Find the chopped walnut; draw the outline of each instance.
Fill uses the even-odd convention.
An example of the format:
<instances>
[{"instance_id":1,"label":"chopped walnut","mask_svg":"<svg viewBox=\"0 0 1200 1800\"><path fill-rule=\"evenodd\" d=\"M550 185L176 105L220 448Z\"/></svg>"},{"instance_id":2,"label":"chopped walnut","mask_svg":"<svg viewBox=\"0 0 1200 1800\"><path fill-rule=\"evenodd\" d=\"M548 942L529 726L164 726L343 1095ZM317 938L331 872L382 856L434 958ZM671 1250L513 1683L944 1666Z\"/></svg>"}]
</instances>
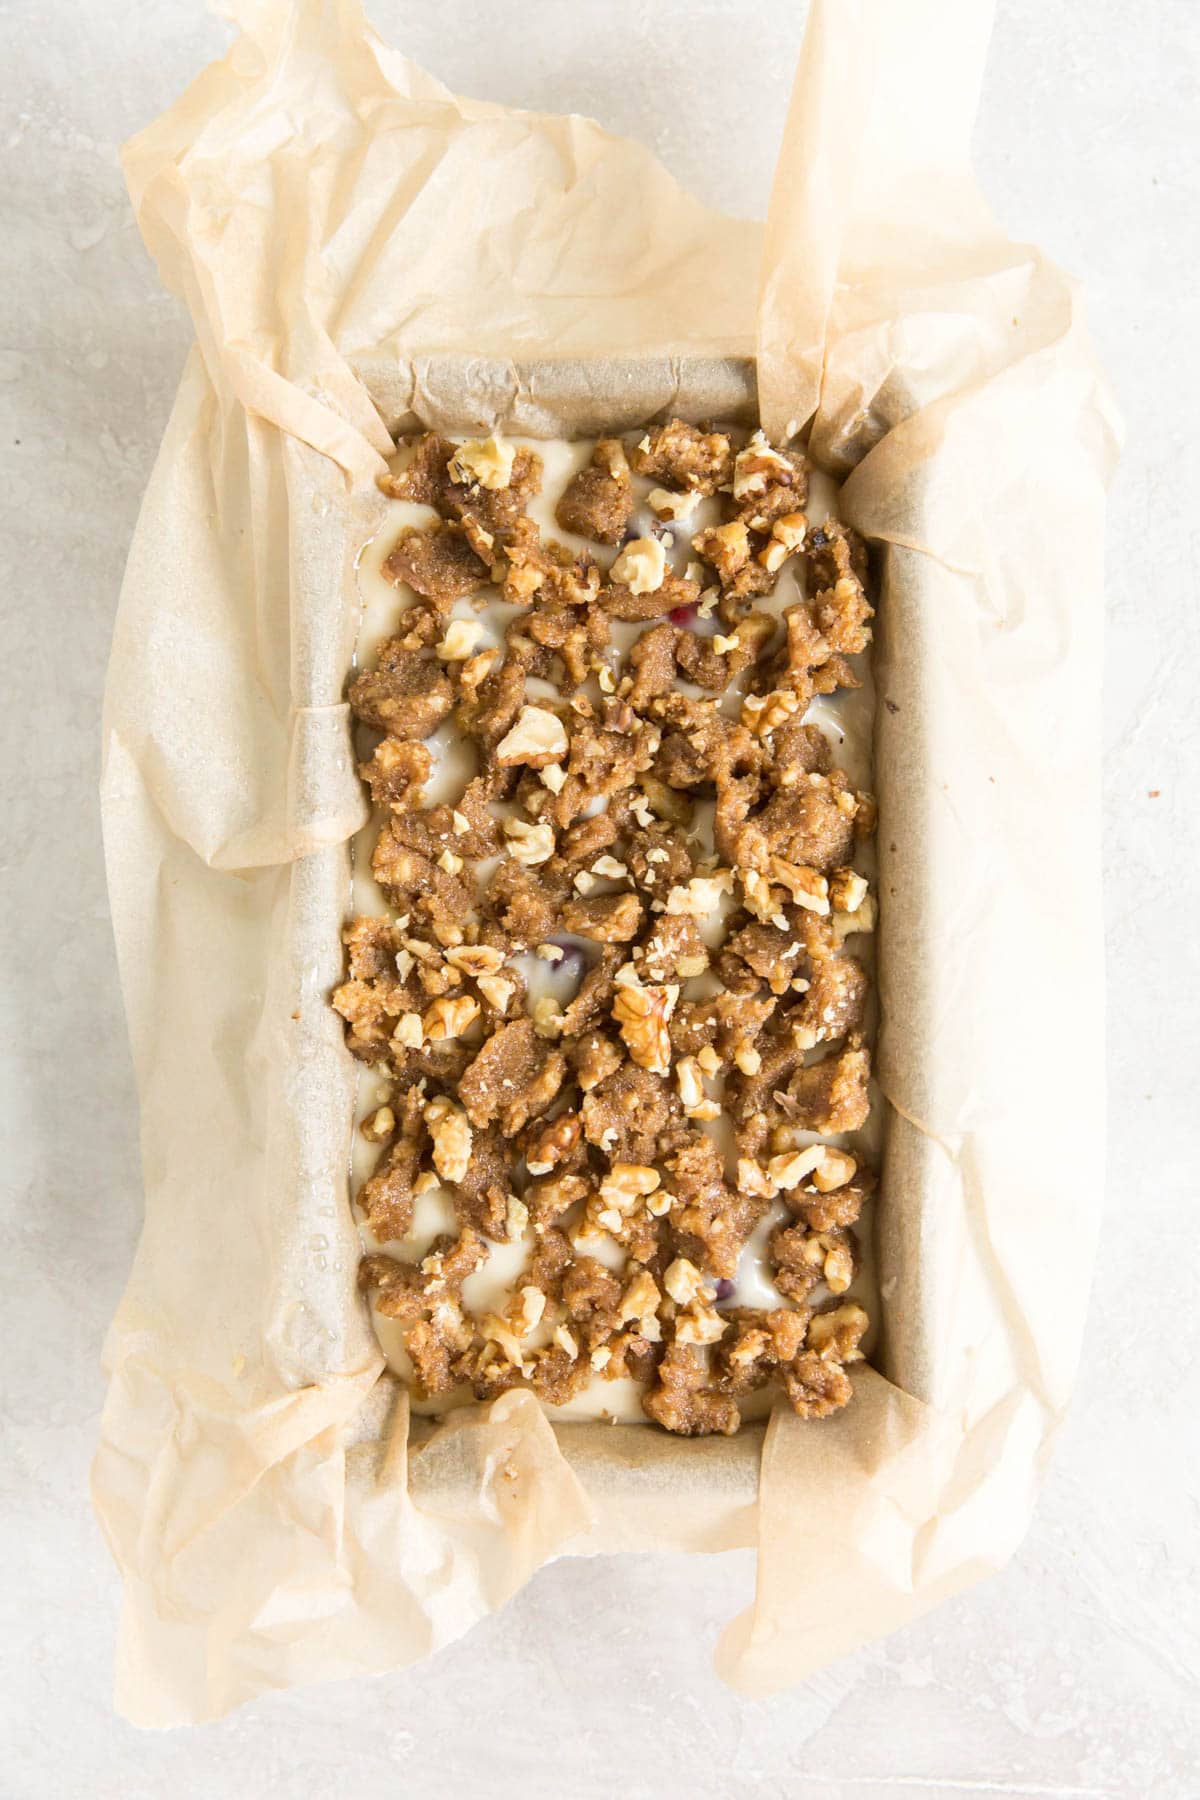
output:
<instances>
[{"instance_id":1,"label":"chopped walnut","mask_svg":"<svg viewBox=\"0 0 1200 1800\"><path fill-rule=\"evenodd\" d=\"M556 763L567 754L568 740L563 725L555 714L542 707L524 705L516 722L496 747L496 759L499 764L526 764L531 767L542 768L551 763Z\"/></svg>"},{"instance_id":2,"label":"chopped walnut","mask_svg":"<svg viewBox=\"0 0 1200 1800\"><path fill-rule=\"evenodd\" d=\"M633 979L619 984L614 995L612 1013L634 1062L654 1074L665 1075L670 1069L671 1049L668 1022L678 995L678 989L672 985L643 986L635 975Z\"/></svg>"},{"instance_id":3,"label":"chopped walnut","mask_svg":"<svg viewBox=\"0 0 1200 1800\"><path fill-rule=\"evenodd\" d=\"M553 828L550 824L543 822L532 824L524 820L512 818L504 820L504 829L508 844L509 855L527 867L533 867L546 862L555 852L555 838Z\"/></svg>"},{"instance_id":4,"label":"chopped walnut","mask_svg":"<svg viewBox=\"0 0 1200 1800\"><path fill-rule=\"evenodd\" d=\"M748 562L751 554L751 545L748 530L742 521L734 520L722 525L708 528L692 539L693 547L715 570L722 583L730 582Z\"/></svg>"},{"instance_id":5,"label":"chopped walnut","mask_svg":"<svg viewBox=\"0 0 1200 1800\"><path fill-rule=\"evenodd\" d=\"M433 1158L435 1169L447 1181L459 1182L464 1178L469 1164L472 1141L471 1129L464 1114L445 1098L438 1098L428 1104L425 1110L425 1121L429 1129L433 1144Z\"/></svg>"},{"instance_id":6,"label":"chopped walnut","mask_svg":"<svg viewBox=\"0 0 1200 1800\"><path fill-rule=\"evenodd\" d=\"M653 538L639 538L631 541L614 560L610 573L612 582L625 584L634 595L651 594L661 588L666 570L665 550L660 540Z\"/></svg>"},{"instance_id":7,"label":"chopped walnut","mask_svg":"<svg viewBox=\"0 0 1200 1800\"><path fill-rule=\"evenodd\" d=\"M507 488L512 478L515 456L515 448L492 435L488 439L469 441L458 446L448 464L448 473L453 481L468 485L478 485L493 490Z\"/></svg>"},{"instance_id":8,"label":"chopped walnut","mask_svg":"<svg viewBox=\"0 0 1200 1800\"><path fill-rule=\"evenodd\" d=\"M432 1043L461 1036L479 1014L480 1010L478 1003L468 996L437 999L422 1017L423 1035Z\"/></svg>"}]
</instances>

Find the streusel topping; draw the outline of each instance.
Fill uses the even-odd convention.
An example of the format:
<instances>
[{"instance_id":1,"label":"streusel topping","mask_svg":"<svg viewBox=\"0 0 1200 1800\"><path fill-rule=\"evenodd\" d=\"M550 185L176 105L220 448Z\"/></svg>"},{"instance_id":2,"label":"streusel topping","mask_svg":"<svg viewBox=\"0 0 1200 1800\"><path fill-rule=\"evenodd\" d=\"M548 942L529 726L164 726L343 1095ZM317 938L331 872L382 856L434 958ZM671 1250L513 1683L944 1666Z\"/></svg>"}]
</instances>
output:
<instances>
[{"instance_id":1,"label":"streusel topping","mask_svg":"<svg viewBox=\"0 0 1200 1800\"><path fill-rule=\"evenodd\" d=\"M849 1291L860 1261L853 1229L876 1181L855 1143L869 1110L868 975L854 943L873 923L874 896L855 860L875 826L875 803L834 762L826 734L806 716L815 698L860 685L852 660L869 646L871 613L864 545L837 521L808 524L808 467L799 449L675 420L630 439L602 438L556 498L553 518L587 548L546 536L527 510L543 484L542 457L497 438L456 443L431 433L412 441L385 491L430 513L391 543L383 570L407 600L373 662L349 687L379 827L370 866L388 910L347 924L348 977L333 995L351 1049L383 1082L360 1131L379 1156L356 1201L374 1249L360 1269L377 1315L399 1324L417 1392L454 1403L524 1385L558 1407L598 1380L637 1382L647 1418L684 1435L737 1430L748 1394L775 1387L804 1418L844 1406L869 1320ZM399 1254L422 1194L449 1194L455 1226L414 1257ZM745 1306L735 1284L751 1239L762 1248L776 1305ZM503 1250L513 1274L500 1301L471 1306L471 1279ZM428 798L437 742L452 734L463 771L453 793Z\"/></svg>"}]
</instances>

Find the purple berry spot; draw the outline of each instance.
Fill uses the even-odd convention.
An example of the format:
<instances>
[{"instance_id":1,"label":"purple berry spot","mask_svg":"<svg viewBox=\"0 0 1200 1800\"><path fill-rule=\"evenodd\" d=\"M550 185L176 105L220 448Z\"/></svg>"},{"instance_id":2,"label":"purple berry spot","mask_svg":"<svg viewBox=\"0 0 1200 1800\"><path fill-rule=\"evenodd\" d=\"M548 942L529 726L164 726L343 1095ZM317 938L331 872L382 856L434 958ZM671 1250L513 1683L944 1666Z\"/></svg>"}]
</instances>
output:
<instances>
[{"instance_id":1,"label":"purple berry spot","mask_svg":"<svg viewBox=\"0 0 1200 1800\"><path fill-rule=\"evenodd\" d=\"M812 533L810 539L810 543L813 548L823 548L828 542L827 534L821 528L817 528Z\"/></svg>"},{"instance_id":2,"label":"purple berry spot","mask_svg":"<svg viewBox=\"0 0 1200 1800\"><path fill-rule=\"evenodd\" d=\"M586 960L583 952L575 942L567 937L553 936L548 941L563 951L563 957L555 966L556 973L565 980L576 982L581 978L585 970Z\"/></svg>"},{"instance_id":3,"label":"purple berry spot","mask_svg":"<svg viewBox=\"0 0 1200 1800\"><path fill-rule=\"evenodd\" d=\"M670 611L669 618L672 623L678 626L689 628L694 628L698 615L698 604L690 604L677 607Z\"/></svg>"},{"instance_id":4,"label":"purple berry spot","mask_svg":"<svg viewBox=\"0 0 1200 1800\"><path fill-rule=\"evenodd\" d=\"M716 1285L716 1299L718 1303L722 1302L730 1298L734 1291L734 1284L732 1280L725 1278L718 1278Z\"/></svg>"}]
</instances>

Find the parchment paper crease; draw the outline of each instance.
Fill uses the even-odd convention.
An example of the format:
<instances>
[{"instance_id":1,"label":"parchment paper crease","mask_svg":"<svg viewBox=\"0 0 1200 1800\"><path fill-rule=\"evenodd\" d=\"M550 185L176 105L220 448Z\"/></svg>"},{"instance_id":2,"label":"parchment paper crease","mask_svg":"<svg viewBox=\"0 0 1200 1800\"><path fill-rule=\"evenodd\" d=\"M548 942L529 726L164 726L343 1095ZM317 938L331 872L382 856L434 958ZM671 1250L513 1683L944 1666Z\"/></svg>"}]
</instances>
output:
<instances>
[{"instance_id":1,"label":"parchment paper crease","mask_svg":"<svg viewBox=\"0 0 1200 1800\"><path fill-rule=\"evenodd\" d=\"M111 1382L94 1476L95 1503L127 1585L116 1678L120 1709L147 1725L204 1720L269 1687L402 1665L455 1638L556 1554L616 1547L758 1547L758 1596L718 1650L726 1678L756 1694L794 1681L1003 1562L1026 1529L1038 1474L1074 1379L1099 1204L1102 1105L1097 773L1103 495L1117 435L1069 282L1035 250L1005 241L973 188L967 150L991 13L986 0L815 0L765 229L712 214L680 190L645 151L581 119L534 116L456 98L378 41L349 0L243 0L236 46L125 152L131 194L164 281L190 305L198 333L131 548L107 691L103 808L113 913L143 1112L146 1227L105 1355ZM356 1289L346 1164L353 1073L325 997L339 974L347 840L363 819L342 692L356 630L352 556L378 514L373 482L397 425L436 418L447 403L526 431L638 420L698 391L746 409L753 352L767 428L810 423L813 454L846 481L842 512L882 548L877 763L882 810L881 1079L892 1104L879 1244L885 1291L882 1372L863 1370L846 1413L814 1425L785 1414L729 1443L685 1445L640 1428L552 1428L531 1396L515 1393L410 1442L405 1397L388 1377Z\"/></svg>"}]
</instances>

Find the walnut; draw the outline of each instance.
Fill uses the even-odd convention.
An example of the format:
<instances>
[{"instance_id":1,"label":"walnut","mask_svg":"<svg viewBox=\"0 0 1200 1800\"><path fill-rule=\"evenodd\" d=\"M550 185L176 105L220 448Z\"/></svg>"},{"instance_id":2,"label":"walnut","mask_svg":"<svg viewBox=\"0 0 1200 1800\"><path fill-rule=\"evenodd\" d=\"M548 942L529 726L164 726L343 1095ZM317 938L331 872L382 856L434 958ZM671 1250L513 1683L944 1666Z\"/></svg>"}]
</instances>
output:
<instances>
[{"instance_id":1,"label":"walnut","mask_svg":"<svg viewBox=\"0 0 1200 1800\"><path fill-rule=\"evenodd\" d=\"M529 1336L541 1321L545 1310L546 1296L537 1285L527 1284L521 1288L510 1308L509 1316L522 1338Z\"/></svg>"},{"instance_id":2,"label":"walnut","mask_svg":"<svg viewBox=\"0 0 1200 1800\"><path fill-rule=\"evenodd\" d=\"M771 523L771 541L762 555L765 562L768 551L772 553L772 560L766 565L774 569L779 567L782 560L803 548L809 521L803 512L794 512L780 516ZM773 557L776 550L782 554L777 558Z\"/></svg>"},{"instance_id":3,"label":"walnut","mask_svg":"<svg viewBox=\"0 0 1200 1800\"><path fill-rule=\"evenodd\" d=\"M479 1322L480 1333L486 1343L494 1343L498 1345L513 1368L523 1373L526 1367L521 1340L521 1334L507 1317L490 1311L483 1315Z\"/></svg>"},{"instance_id":4,"label":"walnut","mask_svg":"<svg viewBox=\"0 0 1200 1800\"><path fill-rule=\"evenodd\" d=\"M787 889L794 904L821 915L828 914L830 909L829 884L816 870L790 863L779 857L772 856L770 866L770 878Z\"/></svg>"},{"instance_id":5,"label":"walnut","mask_svg":"<svg viewBox=\"0 0 1200 1800\"><path fill-rule=\"evenodd\" d=\"M700 1345L709 1345L719 1342L727 1329L727 1321L713 1308L700 1303L695 1303L677 1315L675 1327L675 1340L677 1344Z\"/></svg>"},{"instance_id":6,"label":"walnut","mask_svg":"<svg viewBox=\"0 0 1200 1800\"><path fill-rule=\"evenodd\" d=\"M450 948L445 953L445 961L452 967L472 977L496 973L502 967L504 959L503 952L493 946L478 944Z\"/></svg>"},{"instance_id":7,"label":"walnut","mask_svg":"<svg viewBox=\"0 0 1200 1800\"><path fill-rule=\"evenodd\" d=\"M848 936L858 932L867 933L872 932L876 925L876 902L874 896L868 893L853 912L835 912L832 921L832 928L835 941L842 944Z\"/></svg>"},{"instance_id":8,"label":"walnut","mask_svg":"<svg viewBox=\"0 0 1200 1800\"><path fill-rule=\"evenodd\" d=\"M480 1009L478 1002L466 995L455 997L445 997L435 1000L423 1015L422 1022L424 1033L431 1043L460 1037L479 1015Z\"/></svg>"},{"instance_id":9,"label":"walnut","mask_svg":"<svg viewBox=\"0 0 1200 1800\"><path fill-rule=\"evenodd\" d=\"M701 1068L695 1057L683 1057L677 1062L675 1071L677 1084L684 1109L688 1111L700 1105L705 1098Z\"/></svg>"},{"instance_id":10,"label":"walnut","mask_svg":"<svg viewBox=\"0 0 1200 1800\"><path fill-rule=\"evenodd\" d=\"M692 540L693 548L713 566L722 582L729 582L750 559L751 547L746 525L740 520L733 520L723 525L709 528L701 532Z\"/></svg>"},{"instance_id":11,"label":"walnut","mask_svg":"<svg viewBox=\"0 0 1200 1800\"><path fill-rule=\"evenodd\" d=\"M733 885L733 872L727 869L719 869L711 875L691 878L687 883L673 886L667 894L665 909L668 914L689 914L698 919L708 919L720 908L722 896L730 892Z\"/></svg>"},{"instance_id":12,"label":"walnut","mask_svg":"<svg viewBox=\"0 0 1200 1800\"><path fill-rule=\"evenodd\" d=\"M526 1166L532 1175L547 1174L570 1155L581 1139L582 1121L577 1113L564 1113L540 1132L526 1153Z\"/></svg>"},{"instance_id":13,"label":"walnut","mask_svg":"<svg viewBox=\"0 0 1200 1800\"><path fill-rule=\"evenodd\" d=\"M494 435L484 440L474 440L459 444L449 463L449 474L454 481L469 485L477 485L492 490L506 489L512 478L515 455L514 447L501 441Z\"/></svg>"},{"instance_id":14,"label":"walnut","mask_svg":"<svg viewBox=\"0 0 1200 1800\"><path fill-rule=\"evenodd\" d=\"M420 1048L424 1041L424 1029L421 1016L413 1011L399 1016L391 1041L394 1047L402 1051L409 1048Z\"/></svg>"},{"instance_id":15,"label":"walnut","mask_svg":"<svg viewBox=\"0 0 1200 1800\"><path fill-rule=\"evenodd\" d=\"M851 1284L854 1274L854 1262L853 1253L849 1245L843 1241L831 1241L822 1237L821 1242L824 1255L822 1270L825 1282L831 1293L838 1294L845 1292Z\"/></svg>"},{"instance_id":16,"label":"walnut","mask_svg":"<svg viewBox=\"0 0 1200 1800\"><path fill-rule=\"evenodd\" d=\"M663 1281L664 1289L671 1299L681 1306L689 1306L696 1298L711 1299L715 1291L691 1261L683 1257L676 1257L667 1268Z\"/></svg>"},{"instance_id":17,"label":"walnut","mask_svg":"<svg viewBox=\"0 0 1200 1800\"><path fill-rule=\"evenodd\" d=\"M647 497L647 502L658 518L671 523L683 523L693 514L702 495L696 490L677 492L658 487L651 489Z\"/></svg>"},{"instance_id":18,"label":"walnut","mask_svg":"<svg viewBox=\"0 0 1200 1800\"><path fill-rule=\"evenodd\" d=\"M678 987L674 985L643 986L636 978L617 985L612 1005L612 1013L634 1062L651 1073L666 1075L670 1069L671 1047L668 1023L678 996Z\"/></svg>"},{"instance_id":19,"label":"walnut","mask_svg":"<svg viewBox=\"0 0 1200 1800\"><path fill-rule=\"evenodd\" d=\"M466 1177L472 1146L472 1131L465 1115L446 1098L437 1098L426 1106L424 1115L433 1143L433 1157L435 1169L444 1180L459 1183Z\"/></svg>"},{"instance_id":20,"label":"walnut","mask_svg":"<svg viewBox=\"0 0 1200 1800\"><path fill-rule=\"evenodd\" d=\"M866 879L850 868L839 868L829 877L828 888L829 901L832 908L839 913L855 913L867 895L868 885Z\"/></svg>"},{"instance_id":21,"label":"walnut","mask_svg":"<svg viewBox=\"0 0 1200 1800\"><path fill-rule=\"evenodd\" d=\"M765 876L752 868L739 868L738 875L743 891L743 900L747 909L760 921L777 923L782 930L786 927L786 919L780 911L780 903Z\"/></svg>"},{"instance_id":22,"label":"walnut","mask_svg":"<svg viewBox=\"0 0 1200 1800\"><path fill-rule=\"evenodd\" d=\"M802 705L801 696L792 688L779 688L764 696L748 695L743 704L741 715L741 723L758 737L765 737L792 718Z\"/></svg>"},{"instance_id":23,"label":"walnut","mask_svg":"<svg viewBox=\"0 0 1200 1800\"><path fill-rule=\"evenodd\" d=\"M616 1162L601 1182L599 1190L586 1204L584 1224L587 1231L607 1233L627 1242L636 1240L638 1252L645 1255L653 1246L652 1232L643 1245L643 1227L646 1220L662 1214L649 1214L649 1200L659 1191L661 1179L656 1170L646 1165Z\"/></svg>"},{"instance_id":24,"label":"walnut","mask_svg":"<svg viewBox=\"0 0 1200 1800\"><path fill-rule=\"evenodd\" d=\"M766 1174L776 1190L788 1191L797 1187L824 1162L827 1152L824 1145L814 1145L773 1157L768 1161Z\"/></svg>"},{"instance_id":25,"label":"walnut","mask_svg":"<svg viewBox=\"0 0 1200 1800\"><path fill-rule=\"evenodd\" d=\"M742 1156L738 1161L737 1170L737 1191L744 1195L771 1199L779 1192L778 1183L771 1178L755 1158Z\"/></svg>"},{"instance_id":26,"label":"walnut","mask_svg":"<svg viewBox=\"0 0 1200 1800\"><path fill-rule=\"evenodd\" d=\"M516 983L512 980L501 976L484 974L477 977L477 984L481 993L490 1006L498 1013L504 1014L516 989Z\"/></svg>"},{"instance_id":27,"label":"walnut","mask_svg":"<svg viewBox=\"0 0 1200 1800\"><path fill-rule=\"evenodd\" d=\"M659 1187L661 1178L656 1170L648 1166L620 1162L613 1165L601 1182L600 1197L605 1204L617 1205L620 1210L627 1210L641 1197L652 1193Z\"/></svg>"},{"instance_id":28,"label":"walnut","mask_svg":"<svg viewBox=\"0 0 1200 1800\"><path fill-rule=\"evenodd\" d=\"M555 714L542 707L524 705L516 721L495 748L496 761L502 765L526 764L534 769L558 762L568 751L568 739L562 724Z\"/></svg>"},{"instance_id":29,"label":"walnut","mask_svg":"<svg viewBox=\"0 0 1200 1800\"><path fill-rule=\"evenodd\" d=\"M759 429L755 431L748 443L735 457L732 488L734 499L738 501L764 493L769 486L783 478L791 478L794 467L784 455L770 446L763 432Z\"/></svg>"},{"instance_id":30,"label":"walnut","mask_svg":"<svg viewBox=\"0 0 1200 1800\"><path fill-rule=\"evenodd\" d=\"M360 1131L367 1141L377 1143L386 1141L394 1132L396 1125L395 1113L389 1105L382 1105L371 1114L363 1119L360 1125Z\"/></svg>"},{"instance_id":31,"label":"walnut","mask_svg":"<svg viewBox=\"0 0 1200 1800\"><path fill-rule=\"evenodd\" d=\"M857 1171L857 1163L854 1157L843 1151L826 1147L822 1158L813 1171L813 1185L822 1193L833 1192L852 1181Z\"/></svg>"},{"instance_id":32,"label":"walnut","mask_svg":"<svg viewBox=\"0 0 1200 1800\"><path fill-rule=\"evenodd\" d=\"M442 640L437 649L438 659L448 662L469 660L485 631L483 624L476 620L466 620L452 619L448 625Z\"/></svg>"},{"instance_id":33,"label":"walnut","mask_svg":"<svg viewBox=\"0 0 1200 1800\"><path fill-rule=\"evenodd\" d=\"M504 819L503 829L508 840L509 855L527 867L537 866L548 861L555 851L555 836L552 826L544 821L534 824L515 818Z\"/></svg>"},{"instance_id":34,"label":"walnut","mask_svg":"<svg viewBox=\"0 0 1200 1800\"><path fill-rule=\"evenodd\" d=\"M619 1324L635 1319L644 1325L652 1319L657 1327L656 1311L661 1298L660 1290L648 1270L642 1269L635 1276L622 1295L618 1317Z\"/></svg>"},{"instance_id":35,"label":"walnut","mask_svg":"<svg viewBox=\"0 0 1200 1800\"><path fill-rule=\"evenodd\" d=\"M653 593L661 589L666 571L665 549L657 538L639 538L631 541L620 553L614 561L610 572L612 581L627 586L632 594L639 595Z\"/></svg>"}]
</instances>

